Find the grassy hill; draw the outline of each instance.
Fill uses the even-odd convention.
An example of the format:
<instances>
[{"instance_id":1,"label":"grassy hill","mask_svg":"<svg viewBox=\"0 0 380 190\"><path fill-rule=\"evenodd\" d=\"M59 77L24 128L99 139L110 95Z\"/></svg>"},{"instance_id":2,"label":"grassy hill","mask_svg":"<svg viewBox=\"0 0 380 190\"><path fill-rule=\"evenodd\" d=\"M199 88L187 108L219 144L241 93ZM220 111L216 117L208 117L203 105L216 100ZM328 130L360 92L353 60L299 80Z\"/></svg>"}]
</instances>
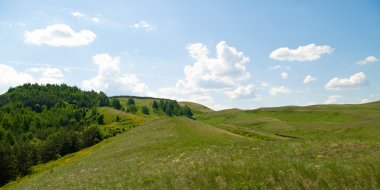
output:
<instances>
[{"instance_id":1,"label":"grassy hill","mask_svg":"<svg viewBox=\"0 0 380 190\"><path fill-rule=\"evenodd\" d=\"M196 116L196 120L180 117L170 117L157 113L146 116L139 113L131 114L109 108L99 108L99 112L105 115L106 126L125 126L123 122L140 120L142 124L94 146L47 163L36 166L32 174L6 185L3 189L378 189L380 185L380 102L358 105L321 105L302 107L263 108L254 110L242 110L234 109L219 111L213 111L196 104L186 102L180 104L185 104L192 108ZM136 105L149 105L153 99L136 99ZM121 119L116 125L113 120L118 114Z\"/></svg>"}]
</instances>

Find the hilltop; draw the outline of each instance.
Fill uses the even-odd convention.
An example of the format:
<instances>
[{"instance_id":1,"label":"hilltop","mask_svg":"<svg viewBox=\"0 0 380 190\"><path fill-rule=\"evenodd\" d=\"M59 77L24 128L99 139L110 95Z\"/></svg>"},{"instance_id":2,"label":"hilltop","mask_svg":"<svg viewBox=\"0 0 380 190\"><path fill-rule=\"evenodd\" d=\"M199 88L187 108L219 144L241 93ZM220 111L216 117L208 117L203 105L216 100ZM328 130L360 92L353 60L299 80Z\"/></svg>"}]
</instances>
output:
<instances>
[{"instance_id":1,"label":"hilltop","mask_svg":"<svg viewBox=\"0 0 380 190\"><path fill-rule=\"evenodd\" d=\"M6 185L3 189L175 189L355 189L375 189L379 188L380 168L380 102L356 105L320 105L299 107L295 106L249 110L232 109L219 111L214 111L202 105L190 102L178 102L182 110L186 105L194 114L191 118L182 116L169 115L161 109L152 109L153 102L161 99L119 96L109 98L109 106L94 106L97 113L105 118L102 125L96 124L102 134L108 134L108 138L95 145L46 163L32 167L31 174ZM138 109L134 112L127 112L131 97ZM149 108L149 115L142 112L142 106ZM173 108L178 105L173 102Z\"/></svg>"}]
</instances>

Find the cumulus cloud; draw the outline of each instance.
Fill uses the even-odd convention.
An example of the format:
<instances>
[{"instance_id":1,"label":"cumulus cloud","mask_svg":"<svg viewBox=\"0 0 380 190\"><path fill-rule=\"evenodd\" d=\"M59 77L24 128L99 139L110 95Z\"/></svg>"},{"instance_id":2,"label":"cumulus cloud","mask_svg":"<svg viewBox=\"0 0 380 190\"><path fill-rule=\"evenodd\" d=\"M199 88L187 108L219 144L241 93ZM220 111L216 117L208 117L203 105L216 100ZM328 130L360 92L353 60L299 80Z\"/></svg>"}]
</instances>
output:
<instances>
[{"instance_id":1,"label":"cumulus cloud","mask_svg":"<svg viewBox=\"0 0 380 190\"><path fill-rule=\"evenodd\" d=\"M71 12L71 14L72 16L77 18L81 18L85 16L85 14L77 11L75 12Z\"/></svg>"},{"instance_id":2,"label":"cumulus cloud","mask_svg":"<svg viewBox=\"0 0 380 190\"><path fill-rule=\"evenodd\" d=\"M330 96L326 99L324 103L327 104L334 104L338 103L338 100L344 98L341 96L337 95L333 95L331 96Z\"/></svg>"},{"instance_id":3,"label":"cumulus cloud","mask_svg":"<svg viewBox=\"0 0 380 190\"><path fill-rule=\"evenodd\" d=\"M307 75L304 80L303 83L306 84L313 82L315 82L317 79L314 77L310 75Z\"/></svg>"},{"instance_id":4,"label":"cumulus cloud","mask_svg":"<svg viewBox=\"0 0 380 190\"><path fill-rule=\"evenodd\" d=\"M184 69L185 78L177 82L177 87L181 88L196 89L210 90L211 89L220 89L229 87L233 87L239 81L245 80L250 78L250 73L246 70L246 65L249 59L243 52L238 52L235 48L228 46L226 42L222 41L217 44L216 49L216 58L210 58L208 54L209 52L206 46L200 43L192 44L187 45L187 49L191 57L195 59L195 64L191 66L187 65Z\"/></svg>"},{"instance_id":5,"label":"cumulus cloud","mask_svg":"<svg viewBox=\"0 0 380 190\"><path fill-rule=\"evenodd\" d=\"M273 87L269 90L269 94L273 96L279 95L282 94L289 94L290 92L290 91L287 87L283 86L279 86L281 87Z\"/></svg>"},{"instance_id":6,"label":"cumulus cloud","mask_svg":"<svg viewBox=\"0 0 380 190\"><path fill-rule=\"evenodd\" d=\"M296 49L290 49L286 47L279 48L270 53L270 58L273 59L281 61L297 61L301 62L306 61L314 61L320 59L321 55L324 54L331 54L334 50L334 49L327 45L319 46L315 44L311 44L304 46L300 46Z\"/></svg>"},{"instance_id":7,"label":"cumulus cloud","mask_svg":"<svg viewBox=\"0 0 380 190\"><path fill-rule=\"evenodd\" d=\"M28 70L30 72L40 74L40 76L38 80L37 79L37 83L42 84L59 84L64 82L64 76L63 72L59 69L58 68L46 67L39 67L37 68L32 68Z\"/></svg>"},{"instance_id":8,"label":"cumulus cloud","mask_svg":"<svg viewBox=\"0 0 380 190\"><path fill-rule=\"evenodd\" d=\"M129 26L136 29L141 29L146 31L150 31L155 29L155 27L151 24L149 22L145 21L141 20L143 21L138 21L140 22L136 23Z\"/></svg>"},{"instance_id":9,"label":"cumulus cloud","mask_svg":"<svg viewBox=\"0 0 380 190\"><path fill-rule=\"evenodd\" d=\"M26 69L26 71L25 72L21 72L8 65L2 64L0 64L0 93L4 93L8 88L13 87L27 83L52 84L59 84L64 82L64 75L61 70L57 68L47 67L42 67Z\"/></svg>"},{"instance_id":10,"label":"cumulus cloud","mask_svg":"<svg viewBox=\"0 0 380 190\"><path fill-rule=\"evenodd\" d=\"M288 73L287 72L283 72L282 71L281 76L283 79L287 79L288 77Z\"/></svg>"},{"instance_id":11,"label":"cumulus cloud","mask_svg":"<svg viewBox=\"0 0 380 190\"><path fill-rule=\"evenodd\" d=\"M161 97L167 97L171 98L176 97L180 100L193 100L213 108L217 105L214 101L214 96L220 96L224 94L232 100L243 99L250 99L254 98L255 100L260 96L256 94L256 92L253 84L249 85L243 84L250 78L250 74L246 68L246 64L249 62L249 58L242 52L237 51L234 47L230 47L226 42L222 41L216 45L216 50L215 57L211 57L209 54L209 50L203 43L198 43L188 44L186 48L190 56L195 60L194 64L185 66L184 71L184 78L177 81L176 85L174 87L162 88L158 91Z\"/></svg>"},{"instance_id":12,"label":"cumulus cloud","mask_svg":"<svg viewBox=\"0 0 380 190\"><path fill-rule=\"evenodd\" d=\"M252 84L248 84L250 85L243 86L239 86L235 89L231 91L227 91L226 93L230 99L256 99L256 100L260 98L255 92L255 86Z\"/></svg>"},{"instance_id":13,"label":"cumulus cloud","mask_svg":"<svg viewBox=\"0 0 380 190\"><path fill-rule=\"evenodd\" d=\"M122 93L128 93L131 95L147 95L148 91L148 87L145 83L140 82L136 75L132 74L125 74L121 73L120 68L120 57L112 57L106 53L98 54L93 57L93 63L98 66L98 72L96 76L90 79L82 81L82 87L87 90L104 91L110 92L111 94Z\"/></svg>"},{"instance_id":14,"label":"cumulus cloud","mask_svg":"<svg viewBox=\"0 0 380 190\"><path fill-rule=\"evenodd\" d=\"M77 46L81 46L86 45L90 43L95 40L96 36L92 31L88 30L82 30L76 33L70 26L63 24L57 24L48 26L44 29L37 29L30 32L25 30L24 37L24 41L26 44L37 45L47 45L56 47L63 46L70 46L68 47Z\"/></svg>"},{"instance_id":15,"label":"cumulus cloud","mask_svg":"<svg viewBox=\"0 0 380 190\"><path fill-rule=\"evenodd\" d=\"M8 90L9 87L12 87L26 83L34 83L35 81L32 75L23 72L19 72L12 67L7 65L1 64L0 65L0 93L3 93Z\"/></svg>"},{"instance_id":16,"label":"cumulus cloud","mask_svg":"<svg viewBox=\"0 0 380 190\"><path fill-rule=\"evenodd\" d=\"M377 62L379 59L377 57L373 56L369 56L364 59L357 62L357 64L361 65L365 65L371 63Z\"/></svg>"},{"instance_id":17,"label":"cumulus cloud","mask_svg":"<svg viewBox=\"0 0 380 190\"><path fill-rule=\"evenodd\" d=\"M339 90L349 88L355 88L363 86L366 84L366 75L362 72L360 72L353 75L348 78L343 78L335 77L328 82L325 86L326 89L331 90Z\"/></svg>"}]
</instances>

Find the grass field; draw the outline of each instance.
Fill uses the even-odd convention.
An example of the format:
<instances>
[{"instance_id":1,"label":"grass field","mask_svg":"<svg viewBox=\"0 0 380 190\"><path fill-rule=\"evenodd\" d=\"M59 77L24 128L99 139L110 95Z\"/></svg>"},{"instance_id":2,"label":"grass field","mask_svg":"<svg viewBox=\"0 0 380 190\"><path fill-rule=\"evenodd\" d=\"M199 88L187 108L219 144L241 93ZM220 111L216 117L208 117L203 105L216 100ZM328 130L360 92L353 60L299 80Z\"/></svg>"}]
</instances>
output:
<instances>
[{"instance_id":1,"label":"grass field","mask_svg":"<svg viewBox=\"0 0 380 190\"><path fill-rule=\"evenodd\" d=\"M105 114L106 126L115 125L113 118L120 114L122 127L123 122L138 121L142 124L92 147L45 164L34 167L34 173L9 184L3 189L380 189L380 102L360 105L323 105L303 107L264 108L253 110L241 110L235 109L219 111L213 111L200 105L186 102L194 110L196 121L183 117L168 117L155 113L148 116L129 114L109 108L102 108L98 111ZM137 105L148 105L150 100L138 100Z\"/></svg>"}]
</instances>

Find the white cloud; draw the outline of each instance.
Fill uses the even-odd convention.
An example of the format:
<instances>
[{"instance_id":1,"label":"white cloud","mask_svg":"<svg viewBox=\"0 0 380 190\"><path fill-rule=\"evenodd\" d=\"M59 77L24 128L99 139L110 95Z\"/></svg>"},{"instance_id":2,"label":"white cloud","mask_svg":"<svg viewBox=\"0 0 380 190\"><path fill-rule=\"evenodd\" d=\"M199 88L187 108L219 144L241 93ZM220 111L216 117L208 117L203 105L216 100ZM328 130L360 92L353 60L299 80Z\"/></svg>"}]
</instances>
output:
<instances>
[{"instance_id":1,"label":"white cloud","mask_svg":"<svg viewBox=\"0 0 380 190\"><path fill-rule=\"evenodd\" d=\"M279 65L274 65L276 66L269 67L269 70L274 70L279 69L283 66Z\"/></svg>"},{"instance_id":2,"label":"white cloud","mask_svg":"<svg viewBox=\"0 0 380 190\"><path fill-rule=\"evenodd\" d=\"M207 47L200 43L192 44L188 44L187 49L191 57L195 59L194 65L190 66L185 66L184 70L185 78L177 82L177 88L198 89L209 90L216 89L220 89L232 87L237 84L238 81L246 80L250 78L250 74L247 70L245 66L249 59L243 52L238 52L235 48L228 46L223 40L217 44L216 49L216 58L209 58L208 51Z\"/></svg>"},{"instance_id":3,"label":"white cloud","mask_svg":"<svg viewBox=\"0 0 380 190\"><path fill-rule=\"evenodd\" d=\"M30 32L25 30L24 37L24 41L26 44L39 45L47 45L56 47L63 46L70 46L68 47L86 45L92 42L96 37L96 36L92 31L88 30L82 30L78 32L73 31L70 26L63 24L57 24L48 26L44 29L37 29Z\"/></svg>"},{"instance_id":4,"label":"white cloud","mask_svg":"<svg viewBox=\"0 0 380 190\"><path fill-rule=\"evenodd\" d=\"M162 97L176 98L180 100L187 101L195 100L197 102L210 107L215 107L214 97L220 97L224 94L231 99L249 99L253 98L257 99L259 96L255 94L254 86L242 84L250 78L250 74L246 68L246 64L249 62L249 58L242 52L237 51L234 47L228 46L226 42L222 41L216 45L216 52L215 57L210 57L208 48L202 43L189 44L186 48L190 56L195 60L194 64L185 66L184 71L185 77L177 81L175 87L161 88L157 94Z\"/></svg>"},{"instance_id":5,"label":"white cloud","mask_svg":"<svg viewBox=\"0 0 380 190\"><path fill-rule=\"evenodd\" d=\"M360 103L368 103L369 101L370 100L365 98L363 99L362 99Z\"/></svg>"},{"instance_id":6,"label":"white cloud","mask_svg":"<svg viewBox=\"0 0 380 190\"><path fill-rule=\"evenodd\" d=\"M0 64L0 93L2 93L6 91L9 87L13 87L24 84L25 83L54 84L64 83L64 75L61 70L57 68L47 67L42 67L26 69L26 72L20 72L8 65Z\"/></svg>"},{"instance_id":7,"label":"white cloud","mask_svg":"<svg viewBox=\"0 0 380 190\"><path fill-rule=\"evenodd\" d=\"M30 72L35 73L39 73L40 75L39 80L38 78L37 83L42 84L59 84L64 82L64 76L63 72L59 69L58 68L46 67L41 67L37 68L32 68L27 70Z\"/></svg>"},{"instance_id":8,"label":"white cloud","mask_svg":"<svg viewBox=\"0 0 380 190\"><path fill-rule=\"evenodd\" d=\"M154 26L146 21L142 21L144 20L140 21L137 23L130 25L130 27L137 29L142 29L146 31L154 30L155 28Z\"/></svg>"},{"instance_id":9,"label":"white cloud","mask_svg":"<svg viewBox=\"0 0 380 190\"><path fill-rule=\"evenodd\" d=\"M288 73L287 72L283 72L282 71L281 76L283 79L287 79L288 77Z\"/></svg>"},{"instance_id":10,"label":"white cloud","mask_svg":"<svg viewBox=\"0 0 380 190\"><path fill-rule=\"evenodd\" d=\"M91 18L91 21L95 23L99 23L100 21L100 19L96 17L92 17L94 18Z\"/></svg>"},{"instance_id":11,"label":"white cloud","mask_svg":"<svg viewBox=\"0 0 380 190\"><path fill-rule=\"evenodd\" d=\"M82 81L82 85L85 90L106 91L112 94L123 93L129 93L129 95L149 95L148 89L147 85L139 81L136 75L132 74L125 74L121 73L120 68L120 57L112 57L108 54L104 53L102 54L98 54L93 57L93 63L98 66L98 72L96 76L90 79Z\"/></svg>"},{"instance_id":12,"label":"white cloud","mask_svg":"<svg viewBox=\"0 0 380 190\"><path fill-rule=\"evenodd\" d=\"M326 89L330 90L334 89L335 90L339 90L347 88L354 88L364 86L366 83L366 75L362 72L360 72L353 75L348 78L341 78L335 77L328 82L325 86Z\"/></svg>"},{"instance_id":13,"label":"white cloud","mask_svg":"<svg viewBox=\"0 0 380 190\"><path fill-rule=\"evenodd\" d=\"M365 65L371 63L377 62L379 59L377 57L373 56L369 56L367 57L363 60L358 61L357 64L361 65Z\"/></svg>"},{"instance_id":14,"label":"white cloud","mask_svg":"<svg viewBox=\"0 0 380 190\"><path fill-rule=\"evenodd\" d=\"M226 93L230 99L256 99L256 101L259 97L255 92L255 86L252 84L248 84L250 85L243 86L239 86L235 89L231 91L227 91Z\"/></svg>"},{"instance_id":15,"label":"white cloud","mask_svg":"<svg viewBox=\"0 0 380 190\"><path fill-rule=\"evenodd\" d=\"M290 91L287 87L283 86L279 86L281 87L273 87L269 90L269 94L273 96L279 95L282 94L286 94L290 93Z\"/></svg>"},{"instance_id":16,"label":"white cloud","mask_svg":"<svg viewBox=\"0 0 380 190\"><path fill-rule=\"evenodd\" d=\"M310 75L307 75L304 80L303 83L306 84L313 82L315 82L317 79L314 77Z\"/></svg>"},{"instance_id":17,"label":"white cloud","mask_svg":"<svg viewBox=\"0 0 380 190\"><path fill-rule=\"evenodd\" d=\"M331 97L330 95L324 103L327 104L334 104L338 103L338 100L344 98L342 96L336 95L332 95Z\"/></svg>"},{"instance_id":18,"label":"white cloud","mask_svg":"<svg viewBox=\"0 0 380 190\"><path fill-rule=\"evenodd\" d=\"M81 18L85 16L86 15L82 13L77 11L78 12L71 12L71 14L72 16L77 18Z\"/></svg>"},{"instance_id":19,"label":"white cloud","mask_svg":"<svg viewBox=\"0 0 380 190\"><path fill-rule=\"evenodd\" d=\"M26 83L34 83L35 81L32 75L31 75L27 73L19 72L12 67L7 65L1 64L0 65L0 93L3 93L9 89L9 87L12 87Z\"/></svg>"},{"instance_id":20,"label":"white cloud","mask_svg":"<svg viewBox=\"0 0 380 190\"><path fill-rule=\"evenodd\" d=\"M331 54L334 50L334 49L327 45L321 46L319 46L315 44L311 44L304 46L300 46L296 49L290 49L287 47L278 48L272 52L271 53L269 57L276 60L283 61L300 61L298 62L307 61L312 61L320 59L321 55L324 54Z\"/></svg>"}]
</instances>

